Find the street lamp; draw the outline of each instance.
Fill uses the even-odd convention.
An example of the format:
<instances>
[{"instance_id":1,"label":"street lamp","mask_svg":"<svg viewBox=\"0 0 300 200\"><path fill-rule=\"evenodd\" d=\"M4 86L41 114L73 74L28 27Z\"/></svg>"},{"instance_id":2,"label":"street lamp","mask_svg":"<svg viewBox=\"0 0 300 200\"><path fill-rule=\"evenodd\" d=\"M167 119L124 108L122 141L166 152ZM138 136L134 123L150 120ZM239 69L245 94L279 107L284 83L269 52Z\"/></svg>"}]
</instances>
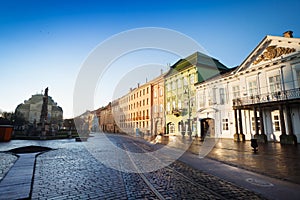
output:
<instances>
[{"instance_id":1,"label":"street lamp","mask_svg":"<svg viewBox=\"0 0 300 200\"><path fill-rule=\"evenodd\" d=\"M192 135L190 123L191 119L191 110L190 95L190 91L188 87L187 90L186 88L184 94L187 94L188 98L188 135L190 136Z\"/></svg>"}]
</instances>

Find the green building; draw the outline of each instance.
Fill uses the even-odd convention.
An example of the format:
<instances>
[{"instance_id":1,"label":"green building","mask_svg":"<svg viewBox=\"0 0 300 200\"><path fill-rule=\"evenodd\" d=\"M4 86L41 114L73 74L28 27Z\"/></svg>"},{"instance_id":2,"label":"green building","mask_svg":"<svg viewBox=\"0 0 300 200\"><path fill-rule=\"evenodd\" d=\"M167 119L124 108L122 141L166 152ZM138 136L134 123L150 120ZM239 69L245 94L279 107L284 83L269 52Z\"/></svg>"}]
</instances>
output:
<instances>
[{"instance_id":1,"label":"green building","mask_svg":"<svg viewBox=\"0 0 300 200\"><path fill-rule=\"evenodd\" d=\"M229 69L217 60L209 56L199 52L197 52L185 58L180 60L170 67L170 69L164 77L165 81L165 101L166 123L166 132L167 134L196 136L198 132L197 130L200 126L200 122L197 122L197 113L196 106L197 102L196 97L196 88L194 84L202 82L212 77L224 73Z\"/></svg>"}]
</instances>

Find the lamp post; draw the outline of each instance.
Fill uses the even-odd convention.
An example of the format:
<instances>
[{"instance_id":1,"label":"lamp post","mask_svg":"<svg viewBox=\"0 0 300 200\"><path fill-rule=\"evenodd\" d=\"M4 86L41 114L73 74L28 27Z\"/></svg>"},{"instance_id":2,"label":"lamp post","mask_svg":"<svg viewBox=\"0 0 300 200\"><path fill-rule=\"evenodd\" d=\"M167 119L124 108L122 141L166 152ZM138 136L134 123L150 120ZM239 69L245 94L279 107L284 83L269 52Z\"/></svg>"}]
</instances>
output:
<instances>
[{"instance_id":1,"label":"lamp post","mask_svg":"<svg viewBox=\"0 0 300 200\"><path fill-rule=\"evenodd\" d=\"M190 100L190 90L191 89L187 88L184 93L185 94L187 94L188 98L188 135L190 136L192 135L190 122L191 120L191 107L190 103L191 105Z\"/></svg>"}]
</instances>

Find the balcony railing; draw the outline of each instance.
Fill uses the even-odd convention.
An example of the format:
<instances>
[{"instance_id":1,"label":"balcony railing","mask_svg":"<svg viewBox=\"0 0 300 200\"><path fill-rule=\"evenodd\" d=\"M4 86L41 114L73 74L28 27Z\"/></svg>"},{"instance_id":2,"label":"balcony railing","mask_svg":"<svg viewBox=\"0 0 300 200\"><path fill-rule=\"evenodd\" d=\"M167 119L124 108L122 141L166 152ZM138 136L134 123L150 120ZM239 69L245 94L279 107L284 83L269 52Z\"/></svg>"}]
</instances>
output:
<instances>
[{"instance_id":1,"label":"balcony railing","mask_svg":"<svg viewBox=\"0 0 300 200\"><path fill-rule=\"evenodd\" d=\"M295 99L300 98L300 88L296 88L294 89L283 91L279 91L277 92L264 94L251 96L241 98L233 99L233 106L239 106L255 104L270 102L274 102L278 101Z\"/></svg>"}]
</instances>

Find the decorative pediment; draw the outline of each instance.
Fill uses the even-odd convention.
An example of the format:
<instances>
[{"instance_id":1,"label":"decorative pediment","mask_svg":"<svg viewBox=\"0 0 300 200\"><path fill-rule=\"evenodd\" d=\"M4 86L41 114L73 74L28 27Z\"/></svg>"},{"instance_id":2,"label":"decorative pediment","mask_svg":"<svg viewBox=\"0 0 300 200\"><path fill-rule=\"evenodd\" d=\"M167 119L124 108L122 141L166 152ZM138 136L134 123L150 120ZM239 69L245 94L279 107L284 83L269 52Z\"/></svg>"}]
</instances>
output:
<instances>
[{"instance_id":1,"label":"decorative pediment","mask_svg":"<svg viewBox=\"0 0 300 200\"><path fill-rule=\"evenodd\" d=\"M283 55L291 53L296 51L296 49L295 48L283 47L277 47L277 45L274 45L267 47L264 53L257 58L253 63L255 65L263 61L267 61Z\"/></svg>"},{"instance_id":2,"label":"decorative pediment","mask_svg":"<svg viewBox=\"0 0 300 200\"><path fill-rule=\"evenodd\" d=\"M242 71L251 69L253 67L255 68L259 66L257 65L262 65L276 59L280 59L281 57L285 57L296 52L300 51L300 38L291 38L276 36L266 36L258 45L241 64L236 70L234 73L240 72Z\"/></svg>"}]
</instances>

